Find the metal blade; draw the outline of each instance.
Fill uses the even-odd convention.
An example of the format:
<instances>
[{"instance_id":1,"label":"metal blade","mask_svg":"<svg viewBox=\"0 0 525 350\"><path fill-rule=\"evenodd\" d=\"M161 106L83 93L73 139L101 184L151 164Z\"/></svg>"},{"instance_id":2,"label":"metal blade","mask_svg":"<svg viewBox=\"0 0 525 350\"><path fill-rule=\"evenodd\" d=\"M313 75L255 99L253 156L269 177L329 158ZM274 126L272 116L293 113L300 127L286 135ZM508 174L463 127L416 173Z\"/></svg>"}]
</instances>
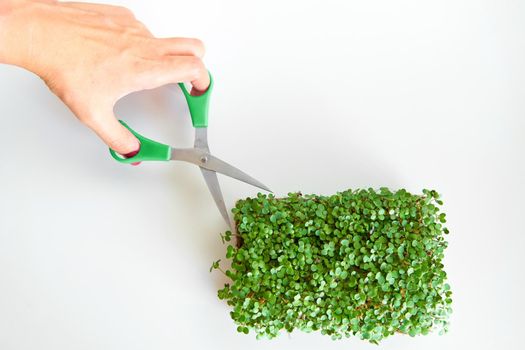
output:
<instances>
[{"instance_id":1,"label":"metal blade","mask_svg":"<svg viewBox=\"0 0 525 350\"><path fill-rule=\"evenodd\" d=\"M196 128L194 148L172 148L171 156L171 160L177 160L192 163L206 169L211 170L236 179L269 192L273 192L268 187L259 181L237 168L210 154L207 139L207 128Z\"/></svg>"},{"instance_id":2,"label":"metal blade","mask_svg":"<svg viewBox=\"0 0 525 350\"><path fill-rule=\"evenodd\" d=\"M203 160L201 157L201 162L200 166L213 171L223 174L254 186L269 192L272 192L268 187L259 181L237 168L210 154L208 154Z\"/></svg>"},{"instance_id":3,"label":"metal blade","mask_svg":"<svg viewBox=\"0 0 525 350\"><path fill-rule=\"evenodd\" d=\"M209 152L194 148L172 148L171 155L171 160L182 161L194 164L202 168L214 171L262 189L269 192L272 192L267 186L235 167L210 154Z\"/></svg>"},{"instance_id":4,"label":"metal blade","mask_svg":"<svg viewBox=\"0 0 525 350\"><path fill-rule=\"evenodd\" d=\"M201 167L201 171L208 188L222 216L231 229L231 225L227 209L226 208L220 186L218 181L217 174L213 171Z\"/></svg>"}]
</instances>

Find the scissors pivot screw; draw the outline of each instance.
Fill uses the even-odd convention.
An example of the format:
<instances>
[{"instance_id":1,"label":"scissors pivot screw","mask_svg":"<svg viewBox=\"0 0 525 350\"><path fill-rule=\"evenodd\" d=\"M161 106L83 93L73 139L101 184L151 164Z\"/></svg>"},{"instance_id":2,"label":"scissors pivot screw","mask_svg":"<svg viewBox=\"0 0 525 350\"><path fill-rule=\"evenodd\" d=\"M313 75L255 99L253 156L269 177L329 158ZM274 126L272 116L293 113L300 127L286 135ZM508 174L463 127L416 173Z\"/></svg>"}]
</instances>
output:
<instances>
[{"instance_id":1,"label":"scissors pivot screw","mask_svg":"<svg viewBox=\"0 0 525 350\"><path fill-rule=\"evenodd\" d=\"M201 163L206 163L208 160L209 159L205 156L204 156L200 158Z\"/></svg>"}]
</instances>

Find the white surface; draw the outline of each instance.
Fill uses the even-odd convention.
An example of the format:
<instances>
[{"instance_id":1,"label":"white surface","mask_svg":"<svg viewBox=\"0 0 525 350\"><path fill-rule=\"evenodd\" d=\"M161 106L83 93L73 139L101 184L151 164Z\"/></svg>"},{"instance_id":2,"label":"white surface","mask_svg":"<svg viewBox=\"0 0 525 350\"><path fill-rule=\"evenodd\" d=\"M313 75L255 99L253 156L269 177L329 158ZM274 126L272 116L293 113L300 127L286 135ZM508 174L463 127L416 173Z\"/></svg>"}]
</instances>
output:
<instances>
[{"instance_id":1,"label":"white surface","mask_svg":"<svg viewBox=\"0 0 525 350\"><path fill-rule=\"evenodd\" d=\"M261 179L280 195L295 190L327 194L348 188L386 186L414 191L432 187L443 194L451 234L445 260L454 300L450 334L413 338L395 335L382 343L381 349L519 349L523 324L525 284L523 270L525 174L524 156L525 144L525 3L521 1L240 1L124 1L116 2L129 7L159 36L193 36L202 38L208 46L207 62L217 81L211 108L210 144L214 153ZM225 280L217 273L209 274L208 266L226 252L217 234L226 229L197 169L183 164L147 164L134 168L112 162L104 145L77 122L37 78L19 69L0 65L0 350L44 349L378 349L357 339L334 342L317 334L294 333L269 342L236 333L226 305L216 299L216 290ZM116 113L144 134L173 144L190 145L193 135L178 89L169 87L128 96L117 105ZM220 178L227 204L257 191L230 179Z\"/></svg>"}]
</instances>

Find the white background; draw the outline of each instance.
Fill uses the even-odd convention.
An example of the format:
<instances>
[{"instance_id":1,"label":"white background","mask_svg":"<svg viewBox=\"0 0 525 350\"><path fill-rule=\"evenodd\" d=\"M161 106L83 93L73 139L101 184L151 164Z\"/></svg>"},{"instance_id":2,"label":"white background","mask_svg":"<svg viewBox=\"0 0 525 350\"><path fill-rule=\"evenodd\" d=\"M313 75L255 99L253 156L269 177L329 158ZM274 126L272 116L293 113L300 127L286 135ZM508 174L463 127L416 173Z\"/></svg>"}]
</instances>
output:
<instances>
[{"instance_id":1,"label":"white background","mask_svg":"<svg viewBox=\"0 0 525 350\"><path fill-rule=\"evenodd\" d=\"M211 151L270 185L279 196L291 191L326 194L349 188L390 186L416 192L431 187L442 193L451 234L445 262L453 292L454 308L449 335L424 337L392 336L379 346L386 349L518 349L523 331L525 276L523 272L525 172L525 1L271 1L121 1L113 2L129 7L157 36L189 36L203 38L208 50L206 62L216 79L209 130ZM216 291L226 280L218 273L208 273L211 262L226 253L218 235L226 228L196 168L185 164L152 163L130 168L110 160L107 149L93 134L82 126L38 78L17 68L0 65L0 350L37 349L378 349L358 338L334 342L320 335L295 332L272 341L255 341L254 336L237 334L225 304L217 299ZM191 146L193 133L180 92L175 86L129 95L117 104L116 113L143 134L174 145ZM239 198L254 195L256 190L236 181L220 177L228 207Z\"/></svg>"}]
</instances>

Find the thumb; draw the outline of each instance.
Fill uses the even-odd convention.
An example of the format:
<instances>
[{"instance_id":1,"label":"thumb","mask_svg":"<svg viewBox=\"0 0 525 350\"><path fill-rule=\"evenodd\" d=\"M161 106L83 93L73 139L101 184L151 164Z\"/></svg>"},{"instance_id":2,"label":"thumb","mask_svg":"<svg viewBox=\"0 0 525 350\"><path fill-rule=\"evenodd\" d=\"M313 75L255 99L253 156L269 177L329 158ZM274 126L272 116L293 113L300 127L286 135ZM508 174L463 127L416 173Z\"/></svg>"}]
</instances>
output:
<instances>
[{"instance_id":1,"label":"thumb","mask_svg":"<svg viewBox=\"0 0 525 350\"><path fill-rule=\"evenodd\" d=\"M113 113L109 113L87 123L90 128L113 150L118 153L125 156L131 156L131 154L136 153L140 148L140 144L138 140L130 131L117 121Z\"/></svg>"}]
</instances>

